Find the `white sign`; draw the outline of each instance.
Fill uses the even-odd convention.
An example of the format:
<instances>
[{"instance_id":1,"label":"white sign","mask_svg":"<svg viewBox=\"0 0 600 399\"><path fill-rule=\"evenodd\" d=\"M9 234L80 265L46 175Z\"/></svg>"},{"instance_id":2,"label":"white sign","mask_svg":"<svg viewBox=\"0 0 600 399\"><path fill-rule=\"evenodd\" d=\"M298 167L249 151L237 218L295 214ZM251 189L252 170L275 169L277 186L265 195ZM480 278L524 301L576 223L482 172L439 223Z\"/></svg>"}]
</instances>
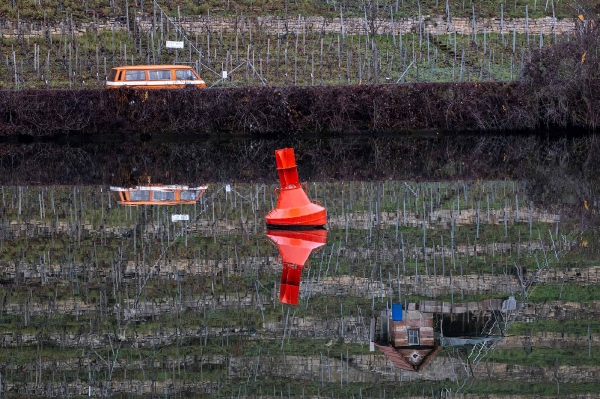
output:
<instances>
[{"instance_id":1,"label":"white sign","mask_svg":"<svg viewBox=\"0 0 600 399\"><path fill-rule=\"evenodd\" d=\"M183 49L184 47L184 42L182 41L166 41L166 48L177 49Z\"/></svg>"},{"instance_id":2,"label":"white sign","mask_svg":"<svg viewBox=\"0 0 600 399\"><path fill-rule=\"evenodd\" d=\"M172 214L172 222L181 221L189 221L189 215L187 214Z\"/></svg>"},{"instance_id":3,"label":"white sign","mask_svg":"<svg viewBox=\"0 0 600 399\"><path fill-rule=\"evenodd\" d=\"M231 192L231 188L230 184L227 184L225 188L226 188L226 192Z\"/></svg>"},{"instance_id":4,"label":"white sign","mask_svg":"<svg viewBox=\"0 0 600 399\"><path fill-rule=\"evenodd\" d=\"M222 79L227 79L227 76L228 72L226 71L222 71Z\"/></svg>"}]
</instances>

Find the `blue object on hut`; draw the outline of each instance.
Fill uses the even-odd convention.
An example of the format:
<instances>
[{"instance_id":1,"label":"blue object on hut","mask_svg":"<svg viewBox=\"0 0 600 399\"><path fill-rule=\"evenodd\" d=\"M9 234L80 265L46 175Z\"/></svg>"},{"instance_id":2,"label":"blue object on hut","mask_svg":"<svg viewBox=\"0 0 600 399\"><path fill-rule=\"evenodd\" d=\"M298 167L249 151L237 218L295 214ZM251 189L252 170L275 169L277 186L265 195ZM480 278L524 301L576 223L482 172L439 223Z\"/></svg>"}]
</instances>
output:
<instances>
[{"instance_id":1,"label":"blue object on hut","mask_svg":"<svg viewBox=\"0 0 600 399\"><path fill-rule=\"evenodd\" d=\"M402 321L402 317L403 313L402 304L392 304L392 321L396 322L401 321Z\"/></svg>"}]
</instances>

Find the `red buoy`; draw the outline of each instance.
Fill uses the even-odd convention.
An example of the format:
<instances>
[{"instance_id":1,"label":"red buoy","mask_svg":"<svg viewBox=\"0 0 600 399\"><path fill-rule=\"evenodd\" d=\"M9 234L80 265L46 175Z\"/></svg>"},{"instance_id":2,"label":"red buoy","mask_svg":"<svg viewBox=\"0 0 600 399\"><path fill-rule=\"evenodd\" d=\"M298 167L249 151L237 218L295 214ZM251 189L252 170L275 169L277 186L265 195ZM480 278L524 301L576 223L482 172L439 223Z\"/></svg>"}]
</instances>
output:
<instances>
[{"instance_id":1,"label":"red buoy","mask_svg":"<svg viewBox=\"0 0 600 399\"><path fill-rule=\"evenodd\" d=\"M326 211L324 207L310 201L299 180L293 148L286 148L275 151L276 163L279 176L280 186L278 194L277 206L267 214L266 219L267 225L276 226L297 226L320 227L326 224L327 220Z\"/></svg>"},{"instance_id":2,"label":"red buoy","mask_svg":"<svg viewBox=\"0 0 600 399\"><path fill-rule=\"evenodd\" d=\"M302 271L312 251L326 244L327 230L321 229L317 230L292 231L288 230L267 230L267 237L278 247L283 265L280 288L280 302L292 305L298 305L299 291Z\"/></svg>"}]
</instances>

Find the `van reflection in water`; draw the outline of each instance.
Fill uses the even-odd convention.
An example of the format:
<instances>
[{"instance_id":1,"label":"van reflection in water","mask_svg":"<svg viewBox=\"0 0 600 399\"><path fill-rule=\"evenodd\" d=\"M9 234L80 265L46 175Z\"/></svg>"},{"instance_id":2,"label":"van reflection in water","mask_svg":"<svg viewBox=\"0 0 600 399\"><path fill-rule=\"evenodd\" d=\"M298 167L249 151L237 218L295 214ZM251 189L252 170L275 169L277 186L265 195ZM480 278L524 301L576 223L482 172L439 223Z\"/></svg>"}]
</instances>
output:
<instances>
[{"instance_id":1,"label":"van reflection in water","mask_svg":"<svg viewBox=\"0 0 600 399\"><path fill-rule=\"evenodd\" d=\"M187 185L164 185L152 184L154 185L139 186L127 188L111 186L110 190L117 193L119 198L118 204L127 206L150 205L168 205L193 204L197 202L209 186L188 187Z\"/></svg>"}]
</instances>

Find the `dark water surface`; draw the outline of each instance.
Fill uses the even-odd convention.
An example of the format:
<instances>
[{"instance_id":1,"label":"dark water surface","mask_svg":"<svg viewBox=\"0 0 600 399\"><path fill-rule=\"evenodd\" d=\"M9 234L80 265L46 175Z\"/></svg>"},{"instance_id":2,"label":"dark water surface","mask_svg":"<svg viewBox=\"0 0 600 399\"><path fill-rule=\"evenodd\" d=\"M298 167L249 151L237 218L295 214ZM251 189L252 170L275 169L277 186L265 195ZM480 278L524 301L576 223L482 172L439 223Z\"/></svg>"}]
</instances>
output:
<instances>
[{"instance_id":1,"label":"dark water surface","mask_svg":"<svg viewBox=\"0 0 600 399\"><path fill-rule=\"evenodd\" d=\"M597 190L597 166L600 161L600 141L593 135L574 138L515 135L446 136L441 137L389 136L352 136L309 139L291 134L270 139L260 138L231 139L231 135L192 139L181 136L152 136L120 135L119 139L95 140L89 141L82 137L67 137L58 141L27 143L0 143L0 184L54 184L133 184L151 177L154 181L166 184L214 182L272 182L274 177L273 150L290 146L295 148L303 179L318 181L376 180L403 180L432 181L466 179L507 179L528 180L536 194L566 194L578 196L581 200Z\"/></svg>"}]
</instances>

